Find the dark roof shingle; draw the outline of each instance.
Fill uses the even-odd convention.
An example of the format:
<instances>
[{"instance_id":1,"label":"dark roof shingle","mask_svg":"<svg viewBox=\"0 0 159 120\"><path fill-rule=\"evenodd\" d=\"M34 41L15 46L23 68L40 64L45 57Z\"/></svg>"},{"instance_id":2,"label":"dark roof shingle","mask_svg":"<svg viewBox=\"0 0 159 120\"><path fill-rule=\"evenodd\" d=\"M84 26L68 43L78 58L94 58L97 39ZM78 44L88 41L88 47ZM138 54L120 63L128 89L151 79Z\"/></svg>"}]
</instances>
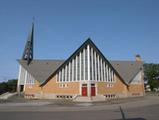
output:
<instances>
[{"instance_id":1,"label":"dark roof shingle","mask_svg":"<svg viewBox=\"0 0 159 120\"><path fill-rule=\"evenodd\" d=\"M131 61L110 61L110 62L114 68L124 80L128 85L131 81L142 68L143 64L143 62Z\"/></svg>"},{"instance_id":2,"label":"dark roof shingle","mask_svg":"<svg viewBox=\"0 0 159 120\"><path fill-rule=\"evenodd\" d=\"M64 60L33 60L28 66L27 63L25 60L18 60L19 63L31 74L34 78L40 82L40 84L44 83L49 77L49 76L57 70L64 62ZM114 68L127 84L129 84L131 81L139 71L142 67L143 63L142 62L130 61L109 61Z\"/></svg>"},{"instance_id":3,"label":"dark roof shingle","mask_svg":"<svg viewBox=\"0 0 159 120\"><path fill-rule=\"evenodd\" d=\"M30 64L28 66L27 63L25 60L18 60L18 61L31 75L37 80L41 83L43 83L51 74L55 72L55 70L65 61L63 60L32 60Z\"/></svg>"}]
</instances>

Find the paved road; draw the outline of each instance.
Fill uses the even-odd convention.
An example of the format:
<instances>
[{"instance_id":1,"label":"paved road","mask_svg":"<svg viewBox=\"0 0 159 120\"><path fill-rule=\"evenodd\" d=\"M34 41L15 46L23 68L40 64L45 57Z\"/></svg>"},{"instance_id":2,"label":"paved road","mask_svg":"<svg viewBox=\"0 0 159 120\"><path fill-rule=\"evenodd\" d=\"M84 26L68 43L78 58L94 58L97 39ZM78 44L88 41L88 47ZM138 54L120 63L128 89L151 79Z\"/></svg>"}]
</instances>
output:
<instances>
[{"instance_id":1,"label":"paved road","mask_svg":"<svg viewBox=\"0 0 159 120\"><path fill-rule=\"evenodd\" d=\"M33 112L29 111L21 112L13 112L15 111L9 112L5 112L1 111L0 114L0 120L122 120L122 117L120 109L118 108L119 109L109 110L105 110L81 111L66 111L54 112L56 111L48 112ZM158 112L159 108L159 104L157 105L148 106L136 108L123 109L124 114L126 118L126 120L158 120L159 118L159 114Z\"/></svg>"},{"instance_id":2,"label":"paved road","mask_svg":"<svg viewBox=\"0 0 159 120\"><path fill-rule=\"evenodd\" d=\"M0 103L0 120L122 120L122 116L125 116L126 120L159 120L159 96L146 96L148 97L140 98L118 100L108 103L104 102L94 103L73 103L67 102L69 103L63 102L40 101L38 100L34 101L24 101L18 100L12 101L5 103ZM121 111L119 108L121 105Z\"/></svg>"}]
</instances>

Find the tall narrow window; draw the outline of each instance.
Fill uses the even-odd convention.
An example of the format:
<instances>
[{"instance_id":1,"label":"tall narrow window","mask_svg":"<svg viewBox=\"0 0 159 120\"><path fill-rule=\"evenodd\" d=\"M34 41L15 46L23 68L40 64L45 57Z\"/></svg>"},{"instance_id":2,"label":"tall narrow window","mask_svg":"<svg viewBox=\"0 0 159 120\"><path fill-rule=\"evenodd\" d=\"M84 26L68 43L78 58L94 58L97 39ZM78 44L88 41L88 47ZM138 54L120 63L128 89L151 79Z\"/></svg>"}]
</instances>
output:
<instances>
[{"instance_id":1,"label":"tall narrow window","mask_svg":"<svg viewBox=\"0 0 159 120\"><path fill-rule=\"evenodd\" d=\"M92 76L93 72L93 65L92 67L93 63L92 56L92 50L90 46L89 51L90 53L89 54L90 63L89 61L90 67L90 69L89 67L90 71L90 80L94 80L91 78L93 78L93 74Z\"/></svg>"},{"instance_id":2,"label":"tall narrow window","mask_svg":"<svg viewBox=\"0 0 159 120\"><path fill-rule=\"evenodd\" d=\"M77 60L77 79L79 82L80 76L80 57L78 53Z\"/></svg>"},{"instance_id":3,"label":"tall narrow window","mask_svg":"<svg viewBox=\"0 0 159 120\"><path fill-rule=\"evenodd\" d=\"M103 63L102 65L103 61L101 57L100 62L100 69L101 77L100 81L103 81Z\"/></svg>"},{"instance_id":4,"label":"tall narrow window","mask_svg":"<svg viewBox=\"0 0 159 120\"><path fill-rule=\"evenodd\" d=\"M74 65L74 59L72 59L72 81L74 81L74 72L75 74Z\"/></svg>"},{"instance_id":5,"label":"tall narrow window","mask_svg":"<svg viewBox=\"0 0 159 120\"><path fill-rule=\"evenodd\" d=\"M81 80L84 80L84 51L82 51L81 54Z\"/></svg>"},{"instance_id":6,"label":"tall narrow window","mask_svg":"<svg viewBox=\"0 0 159 120\"><path fill-rule=\"evenodd\" d=\"M94 80L94 59L93 52L93 48L91 48L91 55L92 63L91 64L92 68L92 72L91 77L92 75L92 80Z\"/></svg>"},{"instance_id":7,"label":"tall narrow window","mask_svg":"<svg viewBox=\"0 0 159 120\"><path fill-rule=\"evenodd\" d=\"M80 56L79 60L80 66L80 71L79 80L82 80L81 73L82 73L82 69L81 71L82 67L81 59L82 55L80 51Z\"/></svg>"},{"instance_id":8,"label":"tall narrow window","mask_svg":"<svg viewBox=\"0 0 159 120\"><path fill-rule=\"evenodd\" d=\"M74 81L76 81L76 58L74 58Z\"/></svg>"},{"instance_id":9,"label":"tall narrow window","mask_svg":"<svg viewBox=\"0 0 159 120\"><path fill-rule=\"evenodd\" d=\"M97 61L96 52L94 50L94 71L95 69L94 73L94 77L97 82Z\"/></svg>"},{"instance_id":10,"label":"tall narrow window","mask_svg":"<svg viewBox=\"0 0 159 120\"><path fill-rule=\"evenodd\" d=\"M70 81L72 81L72 59L70 62Z\"/></svg>"},{"instance_id":11,"label":"tall narrow window","mask_svg":"<svg viewBox=\"0 0 159 120\"><path fill-rule=\"evenodd\" d=\"M86 64L85 60L85 56L86 52L85 51L85 47L83 50L83 58L84 68L83 66L84 73L83 71L84 80L86 79L85 76L85 72L86 74L85 69Z\"/></svg>"}]
</instances>

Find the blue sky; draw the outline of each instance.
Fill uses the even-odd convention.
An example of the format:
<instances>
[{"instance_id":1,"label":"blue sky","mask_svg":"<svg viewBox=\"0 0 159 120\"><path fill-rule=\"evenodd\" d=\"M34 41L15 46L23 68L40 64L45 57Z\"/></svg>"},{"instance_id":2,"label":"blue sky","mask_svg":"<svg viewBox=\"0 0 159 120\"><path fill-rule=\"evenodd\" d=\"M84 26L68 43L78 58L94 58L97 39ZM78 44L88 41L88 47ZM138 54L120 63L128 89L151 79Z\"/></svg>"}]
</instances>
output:
<instances>
[{"instance_id":1,"label":"blue sky","mask_svg":"<svg viewBox=\"0 0 159 120\"><path fill-rule=\"evenodd\" d=\"M16 60L17 59L21 58L27 37L30 30L33 16L35 16L34 59L64 59L68 58L71 53L76 50L89 36L97 46L109 60L134 60L135 54L140 54L143 60L148 63L159 63L159 6L159 0L0 0L0 41L1 45L0 50L0 81L1 81L13 78L17 78L18 72L18 64Z\"/></svg>"}]
</instances>

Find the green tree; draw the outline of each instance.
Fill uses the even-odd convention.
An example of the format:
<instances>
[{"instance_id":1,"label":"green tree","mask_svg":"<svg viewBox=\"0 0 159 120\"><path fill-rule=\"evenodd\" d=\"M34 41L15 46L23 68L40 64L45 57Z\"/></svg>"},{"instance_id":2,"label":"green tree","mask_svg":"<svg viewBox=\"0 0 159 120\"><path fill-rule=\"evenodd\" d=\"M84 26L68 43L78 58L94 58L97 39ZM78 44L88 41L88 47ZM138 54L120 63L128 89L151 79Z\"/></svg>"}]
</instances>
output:
<instances>
[{"instance_id":1,"label":"green tree","mask_svg":"<svg viewBox=\"0 0 159 120\"><path fill-rule=\"evenodd\" d=\"M15 92L17 87L17 79L11 79L13 80L8 80L7 85L7 91L11 92Z\"/></svg>"},{"instance_id":2,"label":"green tree","mask_svg":"<svg viewBox=\"0 0 159 120\"><path fill-rule=\"evenodd\" d=\"M159 64L144 64L144 71L145 77L148 81L149 86L150 84L150 89L153 90L154 88L158 88L159 86L159 80L157 80L159 76Z\"/></svg>"},{"instance_id":3,"label":"green tree","mask_svg":"<svg viewBox=\"0 0 159 120\"><path fill-rule=\"evenodd\" d=\"M12 80L7 80L9 81L5 82L0 83L0 94L2 94L6 92L15 92L17 88L17 79L10 79Z\"/></svg>"},{"instance_id":4,"label":"green tree","mask_svg":"<svg viewBox=\"0 0 159 120\"><path fill-rule=\"evenodd\" d=\"M6 82L2 82L1 84L0 82L0 94L2 94L6 92L7 90L7 86Z\"/></svg>"}]
</instances>

